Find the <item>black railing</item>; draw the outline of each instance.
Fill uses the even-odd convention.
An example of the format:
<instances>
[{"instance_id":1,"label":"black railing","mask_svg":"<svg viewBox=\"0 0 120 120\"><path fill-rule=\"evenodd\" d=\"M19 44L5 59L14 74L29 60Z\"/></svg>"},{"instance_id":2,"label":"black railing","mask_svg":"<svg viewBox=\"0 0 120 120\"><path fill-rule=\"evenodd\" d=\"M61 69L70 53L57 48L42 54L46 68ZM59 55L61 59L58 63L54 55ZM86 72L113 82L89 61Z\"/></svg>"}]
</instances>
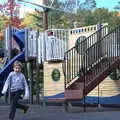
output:
<instances>
[{"instance_id":1,"label":"black railing","mask_svg":"<svg viewBox=\"0 0 120 120\"><path fill-rule=\"evenodd\" d=\"M105 62L102 64L104 69L108 67L116 60L117 60L117 56L119 56L120 54L120 27L117 28L108 33L108 27L104 27L93 34L83 41L78 44L74 47L66 52L65 57L65 87L69 82L69 85L71 81L77 77L83 76L83 75L92 69L98 64L102 61L107 60L107 62ZM95 70L93 70L94 74L94 76L101 72L101 68L100 70L99 67ZM91 74L91 78L90 76L87 81L89 81L91 80L93 76Z\"/></svg>"}]
</instances>

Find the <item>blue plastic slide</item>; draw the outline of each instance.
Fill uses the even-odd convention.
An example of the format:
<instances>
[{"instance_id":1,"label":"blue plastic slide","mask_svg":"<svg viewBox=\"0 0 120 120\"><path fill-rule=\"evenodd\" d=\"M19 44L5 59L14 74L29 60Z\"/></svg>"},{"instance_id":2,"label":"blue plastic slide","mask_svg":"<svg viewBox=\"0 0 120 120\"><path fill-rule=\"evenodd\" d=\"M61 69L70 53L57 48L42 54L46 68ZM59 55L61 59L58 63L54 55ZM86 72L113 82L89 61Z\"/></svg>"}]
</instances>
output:
<instances>
[{"instance_id":1,"label":"blue plastic slide","mask_svg":"<svg viewBox=\"0 0 120 120\"><path fill-rule=\"evenodd\" d=\"M13 36L15 40L19 46L21 51L23 50L25 43L25 30L19 30L21 31L16 31L13 35Z\"/></svg>"},{"instance_id":2,"label":"blue plastic slide","mask_svg":"<svg viewBox=\"0 0 120 120\"><path fill-rule=\"evenodd\" d=\"M25 57L24 51L21 52L16 56L13 58L1 69L0 74L0 97L2 95L1 92L1 91L3 87L4 82L8 75L12 70L12 63L13 65L14 61L19 60L19 61L23 61Z\"/></svg>"}]
</instances>

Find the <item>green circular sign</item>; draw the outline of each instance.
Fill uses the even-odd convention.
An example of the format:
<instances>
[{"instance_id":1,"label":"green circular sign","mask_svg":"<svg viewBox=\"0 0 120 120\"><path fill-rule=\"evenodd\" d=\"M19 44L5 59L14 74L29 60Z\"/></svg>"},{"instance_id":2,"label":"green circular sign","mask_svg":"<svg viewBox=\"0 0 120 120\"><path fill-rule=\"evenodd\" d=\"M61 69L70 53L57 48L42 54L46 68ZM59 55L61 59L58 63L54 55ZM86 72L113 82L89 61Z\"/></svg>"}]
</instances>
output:
<instances>
[{"instance_id":1,"label":"green circular sign","mask_svg":"<svg viewBox=\"0 0 120 120\"><path fill-rule=\"evenodd\" d=\"M55 81L59 81L60 79L60 71L56 68L54 69L53 70L51 75L53 80Z\"/></svg>"}]
</instances>

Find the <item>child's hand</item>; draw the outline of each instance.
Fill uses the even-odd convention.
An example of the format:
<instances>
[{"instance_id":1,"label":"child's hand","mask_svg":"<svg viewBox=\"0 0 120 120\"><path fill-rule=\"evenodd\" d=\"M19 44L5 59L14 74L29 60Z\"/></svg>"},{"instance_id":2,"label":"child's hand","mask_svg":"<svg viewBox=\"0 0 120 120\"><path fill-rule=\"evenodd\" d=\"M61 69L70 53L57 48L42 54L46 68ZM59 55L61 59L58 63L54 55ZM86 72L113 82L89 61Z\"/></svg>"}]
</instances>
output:
<instances>
[{"instance_id":1,"label":"child's hand","mask_svg":"<svg viewBox=\"0 0 120 120\"><path fill-rule=\"evenodd\" d=\"M6 94L6 91L4 91L0 92L4 95Z\"/></svg>"}]
</instances>

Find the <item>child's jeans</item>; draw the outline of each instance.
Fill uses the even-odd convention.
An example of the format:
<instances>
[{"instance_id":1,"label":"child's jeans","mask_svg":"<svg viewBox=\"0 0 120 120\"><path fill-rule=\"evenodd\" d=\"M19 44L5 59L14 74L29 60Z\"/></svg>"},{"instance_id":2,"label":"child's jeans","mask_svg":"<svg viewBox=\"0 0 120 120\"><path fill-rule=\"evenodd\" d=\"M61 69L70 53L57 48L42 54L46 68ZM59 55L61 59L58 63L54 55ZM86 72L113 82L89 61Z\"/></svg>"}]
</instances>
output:
<instances>
[{"instance_id":1,"label":"child's jeans","mask_svg":"<svg viewBox=\"0 0 120 120\"><path fill-rule=\"evenodd\" d=\"M21 97L22 92L23 94L23 90L19 90L15 92L11 92L10 95L10 111L9 118L10 120L14 120L15 114L16 112L16 108L25 109L27 109L25 108L29 106L19 103L18 101Z\"/></svg>"}]
</instances>

